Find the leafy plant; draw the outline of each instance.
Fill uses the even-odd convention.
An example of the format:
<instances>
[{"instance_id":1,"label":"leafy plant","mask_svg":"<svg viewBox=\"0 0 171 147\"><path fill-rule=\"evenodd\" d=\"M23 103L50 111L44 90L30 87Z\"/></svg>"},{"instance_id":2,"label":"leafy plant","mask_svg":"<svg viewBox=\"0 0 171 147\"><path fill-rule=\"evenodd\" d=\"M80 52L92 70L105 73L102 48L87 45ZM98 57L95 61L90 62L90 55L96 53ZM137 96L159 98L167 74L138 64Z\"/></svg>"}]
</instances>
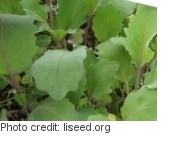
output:
<instances>
[{"instance_id":1,"label":"leafy plant","mask_svg":"<svg viewBox=\"0 0 171 147\"><path fill-rule=\"evenodd\" d=\"M0 9L0 108L0 120L99 120L157 120L157 9L153 7L137 4L128 1L120 0L45 0L18 0L9 2L3 0Z\"/></svg>"}]
</instances>

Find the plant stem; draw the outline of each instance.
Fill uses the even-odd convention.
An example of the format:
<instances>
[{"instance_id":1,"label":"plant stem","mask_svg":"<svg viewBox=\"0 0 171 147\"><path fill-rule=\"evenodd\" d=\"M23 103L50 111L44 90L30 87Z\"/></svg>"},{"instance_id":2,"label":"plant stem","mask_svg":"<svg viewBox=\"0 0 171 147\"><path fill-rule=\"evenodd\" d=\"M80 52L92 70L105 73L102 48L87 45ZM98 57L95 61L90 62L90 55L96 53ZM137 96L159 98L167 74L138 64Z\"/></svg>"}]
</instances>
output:
<instances>
[{"instance_id":1,"label":"plant stem","mask_svg":"<svg viewBox=\"0 0 171 147\"><path fill-rule=\"evenodd\" d=\"M136 77L135 86L135 90L137 90L138 89L140 85L141 75L141 71L142 67L140 66L138 66L136 72Z\"/></svg>"},{"instance_id":2,"label":"plant stem","mask_svg":"<svg viewBox=\"0 0 171 147\"><path fill-rule=\"evenodd\" d=\"M0 105L1 104L8 102L10 100L16 99L13 97L11 98L9 98L2 101L0 101Z\"/></svg>"},{"instance_id":3,"label":"plant stem","mask_svg":"<svg viewBox=\"0 0 171 147\"><path fill-rule=\"evenodd\" d=\"M127 80L125 81L125 85L127 96L129 93L129 84Z\"/></svg>"},{"instance_id":4,"label":"plant stem","mask_svg":"<svg viewBox=\"0 0 171 147\"><path fill-rule=\"evenodd\" d=\"M92 15L89 15L88 18L87 24L85 30L84 41L84 45L87 45L89 33L89 30L91 26L92 20Z\"/></svg>"},{"instance_id":5,"label":"plant stem","mask_svg":"<svg viewBox=\"0 0 171 147\"><path fill-rule=\"evenodd\" d=\"M52 0L46 0L47 5L48 4L50 9L49 14L49 23L51 24L49 24L52 29L54 28L53 23L53 11L52 7L53 5L52 4Z\"/></svg>"}]
</instances>

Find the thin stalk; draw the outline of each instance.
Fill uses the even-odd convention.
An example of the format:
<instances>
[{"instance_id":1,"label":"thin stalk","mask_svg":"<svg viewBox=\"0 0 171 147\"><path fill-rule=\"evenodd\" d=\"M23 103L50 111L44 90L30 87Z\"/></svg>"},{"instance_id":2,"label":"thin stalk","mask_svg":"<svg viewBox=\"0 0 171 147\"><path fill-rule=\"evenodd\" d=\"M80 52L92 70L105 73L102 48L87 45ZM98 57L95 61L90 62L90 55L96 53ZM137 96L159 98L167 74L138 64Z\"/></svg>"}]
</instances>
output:
<instances>
[{"instance_id":1,"label":"thin stalk","mask_svg":"<svg viewBox=\"0 0 171 147\"><path fill-rule=\"evenodd\" d=\"M15 98L13 96L12 98L8 98L4 100L0 101L0 105L1 104L8 102L10 100L14 100Z\"/></svg>"},{"instance_id":2,"label":"thin stalk","mask_svg":"<svg viewBox=\"0 0 171 147\"><path fill-rule=\"evenodd\" d=\"M91 26L92 20L92 15L89 15L88 18L87 24L85 30L84 41L84 45L87 45L88 36L89 34L89 30Z\"/></svg>"},{"instance_id":3,"label":"thin stalk","mask_svg":"<svg viewBox=\"0 0 171 147\"><path fill-rule=\"evenodd\" d=\"M136 75L135 88L136 91L138 89L140 85L141 75L141 71L142 67L140 65L138 68L137 66Z\"/></svg>"},{"instance_id":4,"label":"thin stalk","mask_svg":"<svg viewBox=\"0 0 171 147\"><path fill-rule=\"evenodd\" d=\"M49 24L52 29L54 28L53 23L53 10L52 5L53 7L52 0L46 0L46 2L49 6L50 9L49 14Z\"/></svg>"},{"instance_id":5,"label":"thin stalk","mask_svg":"<svg viewBox=\"0 0 171 147\"><path fill-rule=\"evenodd\" d=\"M127 80L125 81L125 85L127 96L129 93L129 84Z\"/></svg>"}]
</instances>

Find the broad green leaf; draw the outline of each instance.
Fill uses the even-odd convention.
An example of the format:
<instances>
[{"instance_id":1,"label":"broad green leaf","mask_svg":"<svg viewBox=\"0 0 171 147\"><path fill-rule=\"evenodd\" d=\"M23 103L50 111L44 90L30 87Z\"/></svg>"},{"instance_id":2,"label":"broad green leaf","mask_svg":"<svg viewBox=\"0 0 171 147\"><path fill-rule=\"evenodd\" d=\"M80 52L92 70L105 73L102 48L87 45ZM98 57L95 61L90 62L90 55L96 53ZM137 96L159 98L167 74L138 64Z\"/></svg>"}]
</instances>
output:
<instances>
[{"instance_id":1,"label":"broad green leaf","mask_svg":"<svg viewBox=\"0 0 171 147\"><path fill-rule=\"evenodd\" d=\"M40 21L46 21L48 17L48 15L49 7L47 5L43 5L39 4L39 1L37 0L21 0L21 5L22 3L23 8L27 15L29 15L33 16L39 20Z\"/></svg>"},{"instance_id":2,"label":"broad green leaf","mask_svg":"<svg viewBox=\"0 0 171 147\"><path fill-rule=\"evenodd\" d=\"M64 98L69 91L75 91L78 87L79 82L82 78L84 74L85 70L84 71L83 61L86 57L86 52L85 47L79 47L81 48L75 50L71 52L64 50L57 50L49 51L47 52L34 63L32 67L32 75L35 79L36 85L38 89L45 91L54 99L56 100L60 100Z\"/></svg>"},{"instance_id":3,"label":"broad green leaf","mask_svg":"<svg viewBox=\"0 0 171 147\"><path fill-rule=\"evenodd\" d=\"M29 120L40 121L71 121L71 120L73 121L78 119L78 116L74 106L72 103L70 103L68 99L64 99L61 101L55 101L51 99L47 99L49 100L45 100L41 105L37 107L32 111L30 115Z\"/></svg>"},{"instance_id":4,"label":"broad green leaf","mask_svg":"<svg viewBox=\"0 0 171 147\"><path fill-rule=\"evenodd\" d=\"M0 115L0 121L8 121L7 116L6 112L7 113L8 112L4 109L2 109Z\"/></svg>"},{"instance_id":5,"label":"broad green leaf","mask_svg":"<svg viewBox=\"0 0 171 147\"><path fill-rule=\"evenodd\" d=\"M35 29L33 22L34 21L33 17L27 16L12 15L6 14L0 14L0 65L1 69L0 70L0 74L9 74L9 72L15 73L19 73L27 69L32 64L32 60L33 56L37 53L38 49L36 45L35 46L36 39L34 35Z\"/></svg>"},{"instance_id":6,"label":"broad green leaf","mask_svg":"<svg viewBox=\"0 0 171 147\"><path fill-rule=\"evenodd\" d=\"M98 8L93 19L93 25L92 27L95 33L96 38L101 42L102 42L108 39L117 35L118 35L121 30L123 25L122 22L124 18L122 15L113 5L109 4L107 5L103 5Z\"/></svg>"},{"instance_id":7,"label":"broad green leaf","mask_svg":"<svg viewBox=\"0 0 171 147\"><path fill-rule=\"evenodd\" d=\"M29 15L35 18L36 22L35 20L35 24L37 25L37 32L41 32L46 30L50 32L51 34L53 31L50 27L47 22L48 16L48 12L50 8L46 5L42 5L38 3L40 2L37 0L22 0L21 3L23 8L27 15Z\"/></svg>"},{"instance_id":8,"label":"broad green leaf","mask_svg":"<svg viewBox=\"0 0 171 147\"><path fill-rule=\"evenodd\" d=\"M0 13L4 13L2 14L6 13L11 14L23 14L24 13L21 6L20 1L22 0L14 0L16 1L12 0L14 1L8 0L0 0Z\"/></svg>"},{"instance_id":9,"label":"broad green leaf","mask_svg":"<svg viewBox=\"0 0 171 147\"><path fill-rule=\"evenodd\" d=\"M88 96L95 98L99 100L103 97L102 96L106 95L112 92L112 88L111 90L112 85L114 85L115 81L115 75L118 69L118 62L106 60L101 60L95 64L90 66L89 70L87 72L87 85L86 85L88 93Z\"/></svg>"},{"instance_id":10,"label":"broad green leaf","mask_svg":"<svg viewBox=\"0 0 171 147\"><path fill-rule=\"evenodd\" d=\"M127 36L125 40L125 46L132 58L132 63L135 64L136 67L140 67L151 60L154 54L155 53L151 50L150 50L148 46L152 38L156 35L157 29L157 9L153 7L147 6L139 5L135 16L132 17L130 21L129 26L125 31L126 36Z\"/></svg>"},{"instance_id":11,"label":"broad green leaf","mask_svg":"<svg viewBox=\"0 0 171 147\"><path fill-rule=\"evenodd\" d=\"M88 121L109 121L108 117L101 114L96 114L98 115L92 115L88 117Z\"/></svg>"},{"instance_id":12,"label":"broad green leaf","mask_svg":"<svg viewBox=\"0 0 171 147\"><path fill-rule=\"evenodd\" d=\"M127 0L104 0L102 4L108 4L109 3L113 5L116 9L118 9L123 16L126 17L132 13L136 7L137 4L133 2L131 2Z\"/></svg>"},{"instance_id":13,"label":"broad green leaf","mask_svg":"<svg viewBox=\"0 0 171 147\"><path fill-rule=\"evenodd\" d=\"M102 0L84 0L85 5L89 16L92 16L99 6L101 4Z\"/></svg>"},{"instance_id":14,"label":"broad green leaf","mask_svg":"<svg viewBox=\"0 0 171 147\"><path fill-rule=\"evenodd\" d=\"M123 120L136 121L152 121L157 120L157 90L155 89L150 89L145 86L142 87L142 88L137 91L130 93L126 99L124 103L122 109L121 107L121 112Z\"/></svg>"},{"instance_id":15,"label":"broad green leaf","mask_svg":"<svg viewBox=\"0 0 171 147\"><path fill-rule=\"evenodd\" d=\"M56 22L57 22L57 28L60 29L66 30L71 29L79 28L82 24L86 22L86 8L83 2L79 0L58 0L59 12L59 14L58 14Z\"/></svg>"},{"instance_id":16,"label":"broad green leaf","mask_svg":"<svg viewBox=\"0 0 171 147\"><path fill-rule=\"evenodd\" d=\"M112 38L98 45L97 48L99 51L99 58L102 59L108 59L112 61L117 61L121 64L120 65L118 73L118 79L124 82L128 82L131 76L132 76L133 68L131 64L131 58L129 54L125 49L123 45L122 38Z\"/></svg>"}]
</instances>

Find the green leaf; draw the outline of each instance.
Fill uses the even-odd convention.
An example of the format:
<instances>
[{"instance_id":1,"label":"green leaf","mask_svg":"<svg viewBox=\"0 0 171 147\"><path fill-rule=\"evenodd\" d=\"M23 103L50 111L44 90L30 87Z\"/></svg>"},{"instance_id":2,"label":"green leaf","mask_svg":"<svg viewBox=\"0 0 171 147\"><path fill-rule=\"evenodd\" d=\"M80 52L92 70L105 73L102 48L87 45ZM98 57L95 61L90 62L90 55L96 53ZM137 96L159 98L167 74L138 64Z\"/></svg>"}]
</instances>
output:
<instances>
[{"instance_id":1,"label":"green leaf","mask_svg":"<svg viewBox=\"0 0 171 147\"><path fill-rule=\"evenodd\" d=\"M77 111L78 116L78 120L83 121L87 121L89 116L92 115L97 115L98 114L97 110L93 110L95 109L91 107L87 107L82 109L78 112Z\"/></svg>"},{"instance_id":2,"label":"green leaf","mask_svg":"<svg viewBox=\"0 0 171 147\"><path fill-rule=\"evenodd\" d=\"M1 66L0 74L9 74L9 72L15 73L19 73L27 69L32 64L32 60L33 56L37 53L38 49L36 45L35 46L36 39L34 35L35 29L33 22L34 21L33 17L27 16L12 15L4 14L0 14L0 68Z\"/></svg>"},{"instance_id":3,"label":"green leaf","mask_svg":"<svg viewBox=\"0 0 171 147\"><path fill-rule=\"evenodd\" d=\"M56 100L60 100L64 98L69 91L75 91L78 87L79 82L82 78L84 74L85 70L84 71L83 61L86 57L86 52L85 47L81 47L71 52L64 50L59 50L49 51L47 52L34 63L32 67L32 74L35 79L36 85L38 89L45 91L54 99Z\"/></svg>"},{"instance_id":4,"label":"green leaf","mask_svg":"<svg viewBox=\"0 0 171 147\"><path fill-rule=\"evenodd\" d=\"M25 93L17 93L15 96L15 100L18 104L19 105L23 107L26 106L26 101L27 103Z\"/></svg>"},{"instance_id":5,"label":"green leaf","mask_svg":"<svg viewBox=\"0 0 171 147\"><path fill-rule=\"evenodd\" d=\"M124 18L120 12L112 5L110 4L106 4L108 5L103 5L98 8L93 19L93 27L92 27L95 33L96 38L101 42L102 42L108 39L117 35L118 35L121 30L123 25L122 22Z\"/></svg>"},{"instance_id":6,"label":"green leaf","mask_svg":"<svg viewBox=\"0 0 171 147\"><path fill-rule=\"evenodd\" d=\"M134 121L152 121L157 120L157 90L155 89L150 89L145 86L143 87L137 91L130 93L126 99L124 103L122 108L121 109L122 118L125 120Z\"/></svg>"},{"instance_id":7,"label":"green leaf","mask_svg":"<svg viewBox=\"0 0 171 147\"><path fill-rule=\"evenodd\" d=\"M83 2L79 0L58 0L59 12L59 14L58 14L56 22L57 22L57 28L60 29L66 30L70 29L74 29L79 28L82 24L86 22L86 8Z\"/></svg>"},{"instance_id":8,"label":"green leaf","mask_svg":"<svg viewBox=\"0 0 171 147\"><path fill-rule=\"evenodd\" d=\"M103 0L84 0L87 11L89 16L92 16L97 9L100 5L102 1Z\"/></svg>"},{"instance_id":9,"label":"green leaf","mask_svg":"<svg viewBox=\"0 0 171 147\"><path fill-rule=\"evenodd\" d=\"M10 14L8 13L13 14L23 14L23 12L20 2L22 0L17 0L13 1L9 0L0 0L0 13L4 13L2 14L6 13Z\"/></svg>"},{"instance_id":10,"label":"green leaf","mask_svg":"<svg viewBox=\"0 0 171 147\"><path fill-rule=\"evenodd\" d=\"M41 105L37 107L32 111L30 115L29 120L33 121L73 121L78 119L78 116L75 110L75 108L73 104L69 102L69 100L68 99L64 99L61 101L55 101L51 99L46 99Z\"/></svg>"},{"instance_id":11,"label":"green leaf","mask_svg":"<svg viewBox=\"0 0 171 147\"><path fill-rule=\"evenodd\" d=\"M154 37L152 41L151 41L149 45L150 49L152 49L152 52L153 50L156 54L157 52L157 37L158 36Z\"/></svg>"},{"instance_id":12,"label":"green leaf","mask_svg":"<svg viewBox=\"0 0 171 147\"><path fill-rule=\"evenodd\" d=\"M30 69L26 71L25 70L25 75L22 77L21 82L23 84L29 84L32 80L31 72Z\"/></svg>"},{"instance_id":13,"label":"green leaf","mask_svg":"<svg viewBox=\"0 0 171 147\"><path fill-rule=\"evenodd\" d=\"M35 24L37 25L37 33L40 32L45 31L45 30L50 32L51 34L53 31L50 27L47 22L49 9L50 9L47 5L43 5L39 4L39 1L35 0L22 0L21 3L23 8L27 15L29 15L35 18L36 22L35 20Z\"/></svg>"},{"instance_id":14,"label":"green leaf","mask_svg":"<svg viewBox=\"0 0 171 147\"><path fill-rule=\"evenodd\" d=\"M0 115L0 121L8 121L7 114L6 115L7 111L4 109L2 109Z\"/></svg>"},{"instance_id":15,"label":"green leaf","mask_svg":"<svg viewBox=\"0 0 171 147\"><path fill-rule=\"evenodd\" d=\"M121 14L125 17L126 17L131 14L134 10L137 4L136 3L125 0L104 0L103 3L104 4L110 3L111 4L117 9L118 9Z\"/></svg>"},{"instance_id":16,"label":"green leaf","mask_svg":"<svg viewBox=\"0 0 171 147\"><path fill-rule=\"evenodd\" d=\"M92 115L88 117L88 121L109 121L109 119L107 118L108 117L101 114L96 114L98 115Z\"/></svg>"},{"instance_id":17,"label":"green leaf","mask_svg":"<svg viewBox=\"0 0 171 147\"><path fill-rule=\"evenodd\" d=\"M127 36L125 40L125 46L132 58L132 63L135 64L136 67L140 67L151 60L154 55L154 52L150 50L148 46L152 38L156 35L157 29L157 9L152 7L148 6L139 5L137 11L136 15L132 17L130 21L129 26L126 30L125 28L126 37Z\"/></svg>"},{"instance_id":18,"label":"green leaf","mask_svg":"<svg viewBox=\"0 0 171 147\"><path fill-rule=\"evenodd\" d=\"M83 77L79 83L78 89L75 91L68 92L67 96L65 97L69 98L69 99L72 103L76 105L77 104L79 99L80 99L84 92L85 88L86 81L86 77L84 75Z\"/></svg>"},{"instance_id":19,"label":"green leaf","mask_svg":"<svg viewBox=\"0 0 171 147\"><path fill-rule=\"evenodd\" d=\"M37 36L37 38L36 45L40 47L47 47L51 42L51 37L46 35L41 35Z\"/></svg>"},{"instance_id":20,"label":"green leaf","mask_svg":"<svg viewBox=\"0 0 171 147\"><path fill-rule=\"evenodd\" d=\"M108 94L112 92L112 88L111 90L112 85L114 85L115 81L115 75L118 69L118 63L114 61L105 60L101 60L95 64L90 66L89 70L87 72L87 85L86 85L88 93L88 96L91 97L95 98L100 100L102 97L103 96Z\"/></svg>"},{"instance_id":21,"label":"green leaf","mask_svg":"<svg viewBox=\"0 0 171 147\"><path fill-rule=\"evenodd\" d=\"M46 21L48 17L48 15L49 7L46 5L41 5L40 6L39 1L35 0L22 0L21 3L23 7L23 8L27 15L29 15L33 16L39 20L40 21Z\"/></svg>"},{"instance_id":22,"label":"green leaf","mask_svg":"<svg viewBox=\"0 0 171 147\"><path fill-rule=\"evenodd\" d=\"M8 82L1 77L0 78L0 90L5 88L8 84Z\"/></svg>"},{"instance_id":23,"label":"green leaf","mask_svg":"<svg viewBox=\"0 0 171 147\"><path fill-rule=\"evenodd\" d=\"M151 71L145 74L145 81L144 82L146 86L147 84L148 88L153 88L151 89L157 88L157 67L154 67Z\"/></svg>"},{"instance_id":24,"label":"green leaf","mask_svg":"<svg viewBox=\"0 0 171 147\"><path fill-rule=\"evenodd\" d=\"M113 61L118 61L120 64L119 70L117 75L118 75L119 80L120 80L124 82L128 82L131 76L132 76L133 68L131 64L130 65L131 59L131 58L128 52L126 51L124 46L123 45L122 38L119 38L115 37L117 38L112 38L98 45L97 48L99 51L99 58L102 59L107 59Z\"/></svg>"}]
</instances>

